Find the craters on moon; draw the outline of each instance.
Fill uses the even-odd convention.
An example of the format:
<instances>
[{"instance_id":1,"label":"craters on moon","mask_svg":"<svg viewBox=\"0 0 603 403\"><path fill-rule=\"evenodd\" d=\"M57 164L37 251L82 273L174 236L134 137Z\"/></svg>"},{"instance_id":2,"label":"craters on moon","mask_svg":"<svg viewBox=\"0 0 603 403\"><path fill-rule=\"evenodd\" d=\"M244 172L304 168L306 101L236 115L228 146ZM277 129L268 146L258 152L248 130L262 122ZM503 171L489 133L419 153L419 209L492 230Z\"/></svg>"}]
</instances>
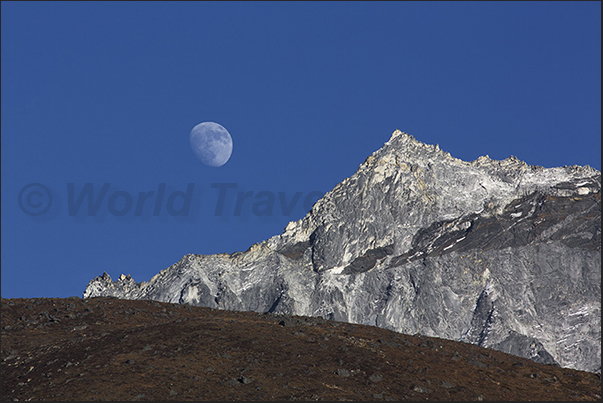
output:
<instances>
[{"instance_id":1,"label":"craters on moon","mask_svg":"<svg viewBox=\"0 0 603 403\"><path fill-rule=\"evenodd\" d=\"M225 164L229 159L232 153L233 143L230 133L220 124L213 122L204 122L195 126L190 133L190 144L193 151L197 158L206 165L213 167L219 167Z\"/></svg>"}]
</instances>

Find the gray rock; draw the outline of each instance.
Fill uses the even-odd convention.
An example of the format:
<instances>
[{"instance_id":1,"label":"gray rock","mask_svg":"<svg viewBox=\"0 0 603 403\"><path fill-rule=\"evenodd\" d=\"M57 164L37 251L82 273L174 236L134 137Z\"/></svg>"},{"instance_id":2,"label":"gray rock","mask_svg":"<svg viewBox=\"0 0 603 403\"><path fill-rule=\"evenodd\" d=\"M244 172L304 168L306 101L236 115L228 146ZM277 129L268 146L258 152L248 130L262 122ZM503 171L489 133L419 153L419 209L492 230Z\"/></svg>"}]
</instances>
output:
<instances>
[{"instance_id":1,"label":"gray rock","mask_svg":"<svg viewBox=\"0 0 603 403\"><path fill-rule=\"evenodd\" d=\"M231 387L240 385L240 384L239 380L232 378L226 382L228 386L232 386Z\"/></svg>"},{"instance_id":2,"label":"gray rock","mask_svg":"<svg viewBox=\"0 0 603 403\"><path fill-rule=\"evenodd\" d=\"M146 299L224 309L290 314L372 325L402 332L469 342L538 361L586 371L600 372L601 338L601 173L591 167L571 166L552 168L530 166L514 157L497 162L485 156L471 162L462 161L432 145L424 144L397 130L383 147L367 158L354 175L343 180L315 204L303 219L289 223L281 234L233 254L201 255L189 254L148 281L139 283L124 275L114 282L107 273L90 281L82 297L109 296L130 299Z\"/></svg>"},{"instance_id":3,"label":"gray rock","mask_svg":"<svg viewBox=\"0 0 603 403\"><path fill-rule=\"evenodd\" d=\"M241 375L238 379L239 382L243 384L249 384L253 381L252 378L251 378Z\"/></svg>"},{"instance_id":4,"label":"gray rock","mask_svg":"<svg viewBox=\"0 0 603 403\"><path fill-rule=\"evenodd\" d=\"M382 376L380 374L374 373L376 374L372 374L369 378L372 382L379 382L383 380Z\"/></svg>"},{"instance_id":5,"label":"gray rock","mask_svg":"<svg viewBox=\"0 0 603 403\"><path fill-rule=\"evenodd\" d=\"M482 368L484 369L488 367L487 364L484 363L480 361L472 359L470 359L467 363L473 366L478 368Z\"/></svg>"},{"instance_id":6,"label":"gray rock","mask_svg":"<svg viewBox=\"0 0 603 403\"><path fill-rule=\"evenodd\" d=\"M446 389L450 389L455 387L455 385L454 384L446 380L441 382L441 386Z\"/></svg>"},{"instance_id":7,"label":"gray rock","mask_svg":"<svg viewBox=\"0 0 603 403\"><path fill-rule=\"evenodd\" d=\"M430 393L430 390L421 386L417 386L419 385L415 386L414 385L413 391L420 393Z\"/></svg>"}]
</instances>

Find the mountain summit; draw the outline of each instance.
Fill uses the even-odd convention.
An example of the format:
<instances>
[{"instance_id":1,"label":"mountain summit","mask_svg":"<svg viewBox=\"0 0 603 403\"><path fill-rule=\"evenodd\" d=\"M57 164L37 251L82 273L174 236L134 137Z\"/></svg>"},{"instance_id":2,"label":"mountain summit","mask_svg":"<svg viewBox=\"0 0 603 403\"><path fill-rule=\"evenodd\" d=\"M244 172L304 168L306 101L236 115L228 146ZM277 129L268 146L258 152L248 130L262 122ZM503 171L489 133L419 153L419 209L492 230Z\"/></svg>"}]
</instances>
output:
<instances>
[{"instance_id":1,"label":"mountain summit","mask_svg":"<svg viewBox=\"0 0 603 403\"><path fill-rule=\"evenodd\" d=\"M112 296L128 299L146 299L232 310L283 313L378 326L408 334L419 334L472 343L546 363L593 372L601 372L601 172L590 167L572 166L550 168L529 165L514 157L499 161L484 156L467 163L434 146L423 143L397 129L383 147L369 156L359 169L318 200L303 219L289 223L282 234L251 246L248 251L214 255L187 255L146 282L138 283L124 274L115 282L105 273L89 282L83 297Z\"/></svg>"}]
</instances>

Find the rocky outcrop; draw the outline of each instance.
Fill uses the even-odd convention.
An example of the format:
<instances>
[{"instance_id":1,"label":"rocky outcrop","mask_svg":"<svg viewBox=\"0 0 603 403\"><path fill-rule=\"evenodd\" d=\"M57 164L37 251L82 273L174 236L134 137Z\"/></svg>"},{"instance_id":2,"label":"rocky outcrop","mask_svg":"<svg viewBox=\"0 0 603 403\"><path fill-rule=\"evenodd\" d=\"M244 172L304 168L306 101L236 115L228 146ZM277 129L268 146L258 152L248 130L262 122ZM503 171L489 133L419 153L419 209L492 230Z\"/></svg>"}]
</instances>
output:
<instances>
[{"instance_id":1,"label":"rocky outcrop","mask_svg":"<svg viewBox=\"0 0 603 403\"><path fill-rule=\"evenodd\" d=\"M464 341L544 362L595 372L600 371L601 337L601 173L590 167L570 166L554 168L532 167L514 157L499 161L483 156L472 162L462 161L432 145L424 144L397 130L383 147L368 157L353 176L347 178L320 199L303 219L288 224L283 233L250 247L246 252L214 255L188 255L147 282L138 283L123 274L116 282L105 274L90 281L83 297L110 296L131 299L148 299L225 309L286 313L373 325L401 332Z\"/></svg>"}]
</instances>

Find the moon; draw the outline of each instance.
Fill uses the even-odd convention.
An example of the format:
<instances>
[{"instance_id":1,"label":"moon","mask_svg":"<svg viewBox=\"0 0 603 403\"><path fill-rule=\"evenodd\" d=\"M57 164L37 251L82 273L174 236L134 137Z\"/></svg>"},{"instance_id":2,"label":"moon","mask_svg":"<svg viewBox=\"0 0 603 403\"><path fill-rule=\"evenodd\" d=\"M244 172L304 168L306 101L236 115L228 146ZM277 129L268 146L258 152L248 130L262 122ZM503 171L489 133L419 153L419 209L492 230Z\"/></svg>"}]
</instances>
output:
<instances>
[{"instance_id":1,"label":"moon","mask_svg":"<svg viewBox=\"0 0 603 403\"><path fill-rule=\"evenodd\" d=\"M190 144L193 151L197 158L206 165L213 167L219 167L225 164L229 159L232 153L233 143L230 133L220 124L213 122L204 122L195 126L190 133Z\"/></svg>"}]
</instances>

